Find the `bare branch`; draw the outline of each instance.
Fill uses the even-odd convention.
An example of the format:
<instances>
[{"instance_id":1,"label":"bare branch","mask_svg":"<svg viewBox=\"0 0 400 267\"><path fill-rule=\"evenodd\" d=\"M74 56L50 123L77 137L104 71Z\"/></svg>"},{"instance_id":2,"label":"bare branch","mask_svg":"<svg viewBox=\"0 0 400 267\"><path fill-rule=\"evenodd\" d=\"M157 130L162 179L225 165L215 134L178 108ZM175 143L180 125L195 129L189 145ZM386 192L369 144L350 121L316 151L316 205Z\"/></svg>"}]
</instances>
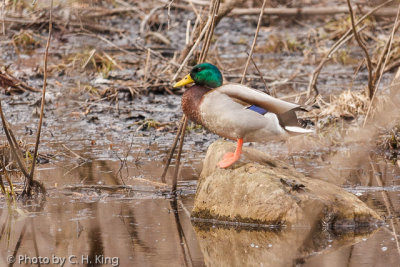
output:
<instances>
[{"instance_id":1,"label":"bare branch","mask_svg":"<svg viewBox=\"0 0 400 267\"><path fill-rule=\"evenodd\" d=\"M365 127L373 102L375 98L376 92L378 88L385 69L385 67L390 57L390 53L394 36L395 33L398 29L400 25L399 21L400 7L400 3L399 5L396 18L393 26L391 34L388 39L385 45L385 47L380 59L377 67L376 70L374 79L377 79L371 100L364 120L363 127ZM384 60L381 58L385 57L384 63L379 64L379 63Z\"/></svg>"},{"instance_id":2,"label":"bare branch","mask_svg":"<svg viewBox=\"0 0 400 267\"><path fill-rule=\"evenodd\" d=\"M41 131L44 113L45 99L46 90L47 84L47 72L48 52L50 44L52 32L52 18L53 0L52 0L50 4L49 19L49 30L48 37L45 49L44 60L44 71L43 84L40 115L37 133L35 146L33 156L32 163L28 180L24 193L28 195L28 197L31 193L31 188L33 184L33 178L38 151Z\"/></svg>"},{"instance_id":3,"label":"bare branch","mask_svg":"<svg viewBox=\"0 0 400 267\"><path fill-rule=\"evenodd\" d=\"M314 71L311 77L308 87L307 94L307 98L310 98L311 92L311 91L315 91L315 95L314 99L319 93L316 85L318 78L318 77L322 69L325 64L338 49L349 40L350 40L353 35L352 30L353 29L349 29L331 48L324 58L321 61L317 67ZM355 23L355 26L357 26L373 13L377 11L384 6L392 2L393 2L393 0L389 0L379 5L372 9ZM359 32L363 30L366 26L362 26L358 31ZM308 102L313 102L309 100Z\"/></svg>"},{"instance_id":4,"label":"bare branch","mask_svg":"<svg viewBox=\"0 0 400 267\"><path fill-rule=\"evenodd\" d=\"M172 157L175 150L183 127L185 116L183 116L180 122L180 124L176 135L172 145L169 152L167 159L167 161L165 164L163 172L161 176L161 181L164 183L166 183L165 177L166 175L171 162Z\"/></svg>"},{"instance_id":5,"label":"bare branch","mask_svg":"<svg viewBox=\"0 0 400 267\"><path fill-rule=\"evenodd\" d=\"M264 12L264 10L267 0L264 0L263 3L259 17L257 26L253 41L249 55L244 69L240 83L243 84L246 74L250 61L250 60L252 57L254 49L256 44L259 31L261 25L262 19Z\"/></svg>"},{"instance_id":6,"label":"bare branch","mask_svg":"<svg viewBox=\"0 0 400 267\"><path fill-rule=\"evenodd\" d=\"M372 72L372 63L369 54L365 45L362 41L356 29L355 20L353 10L351 5L350 0L347 0L347 4L348 4L353 32L355 38L357 42L364 52L366 58L368 73L368 95L371 100L373 95L374 92L374 88Z\"/></svg>"}]
</instances>

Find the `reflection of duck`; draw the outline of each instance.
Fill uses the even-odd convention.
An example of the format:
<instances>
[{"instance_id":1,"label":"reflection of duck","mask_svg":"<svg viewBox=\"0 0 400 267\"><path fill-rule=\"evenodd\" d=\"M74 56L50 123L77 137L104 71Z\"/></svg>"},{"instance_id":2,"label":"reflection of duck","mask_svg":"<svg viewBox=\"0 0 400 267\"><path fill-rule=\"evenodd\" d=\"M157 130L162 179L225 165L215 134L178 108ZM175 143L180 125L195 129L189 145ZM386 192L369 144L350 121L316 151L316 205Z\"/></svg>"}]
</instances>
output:
<instances>
[{"instance_id":1,"label":"reflection of duck","mask_svg":"<svg viewBox=\"0 0 400 267\"><path fill-rule=\"evenodd\" d=\"M240 84L234 84L232 83L223 85L223 79L221 73L216 66L208 63L203 63L195 66L188 75L174 85L174 87L179 87L192 83L196 83L184 92L182 99L182 109L189 119L205 127L220 136L237 141L237 147L234 153L227 153L218 164L219 167L224 168L228 167L237 161L241 154L243 142L264 141L273 136L287 136L291 133L305 133L313 131L300 127L295 112L300 110L305 111L300 105L280 100Z\"/></svg>"}]
</instances>

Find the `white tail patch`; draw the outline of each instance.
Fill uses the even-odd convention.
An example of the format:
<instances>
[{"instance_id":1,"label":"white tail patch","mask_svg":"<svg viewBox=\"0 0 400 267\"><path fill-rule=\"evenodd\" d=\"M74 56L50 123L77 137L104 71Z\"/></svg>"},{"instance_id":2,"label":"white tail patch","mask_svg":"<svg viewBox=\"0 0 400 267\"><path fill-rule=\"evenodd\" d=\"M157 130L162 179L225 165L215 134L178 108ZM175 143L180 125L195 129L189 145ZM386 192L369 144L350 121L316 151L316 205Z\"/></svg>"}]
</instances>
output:
<instances>
[{"instance_id":1,"label":"white tail patch","mask_svg":"<svg viewBox=\"0 0 400 267\"><path fill-rule=\"evenodd\" d=\"M302 127L290 126L285 126L284 129L290 132L301 133L310 133L314 132L314 130L301 128Z\"/></svg>"}]
</instances>

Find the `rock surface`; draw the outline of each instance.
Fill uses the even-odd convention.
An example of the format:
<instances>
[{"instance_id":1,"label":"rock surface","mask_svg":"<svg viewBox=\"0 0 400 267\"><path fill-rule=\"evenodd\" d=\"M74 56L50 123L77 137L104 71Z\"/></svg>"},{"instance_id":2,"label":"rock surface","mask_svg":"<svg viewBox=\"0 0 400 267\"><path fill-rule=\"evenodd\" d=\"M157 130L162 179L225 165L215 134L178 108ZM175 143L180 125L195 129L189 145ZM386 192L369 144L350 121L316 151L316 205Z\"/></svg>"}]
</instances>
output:
<instances>
[{"instance_id":1,"label":"rock surface","mask_svg":"<svg viewBox=\"0 0 400 267\"><path fill-rule=\"evenodd\" d=\"M245 223L268 225L282 225L298 227L332 226L336 228L344 226L348 227L369 226L377 223L380 219L376 213L354 195L337 186L319 179L309 178L298 172L292 167L280 161L272 159L260 151L245 146L241 160L228 169L221 169L215 166L226 152L234 151L235 143L224 141L218 141L209 146L198 185L192 215L193 219L209 219L224 222Z\"/></svg>"}]
</instances>

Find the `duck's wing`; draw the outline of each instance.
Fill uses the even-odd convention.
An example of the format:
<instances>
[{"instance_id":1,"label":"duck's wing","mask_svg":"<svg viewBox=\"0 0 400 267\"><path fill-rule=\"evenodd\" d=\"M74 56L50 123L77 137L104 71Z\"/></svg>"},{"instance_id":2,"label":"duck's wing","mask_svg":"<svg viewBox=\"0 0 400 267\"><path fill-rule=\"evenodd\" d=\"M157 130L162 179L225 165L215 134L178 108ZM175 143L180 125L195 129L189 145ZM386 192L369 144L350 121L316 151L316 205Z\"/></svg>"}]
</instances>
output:
<instances>
[{"instance_id":1,"label":"duck's wing","mask_svg":"<svg viewBox=\"0 0 400 267\"><path fill-rule=\"evenodd\" d=\"M265 109L278 115L283 114L289 111L304 110L300 105L284 101L273 97L269 95L243 85L239 84L231 83L232 84L227 84L217 88L215 90L230 97L241 101L246 103L250 105L255 105Z\"/></svg>"},{"instance_id":2,"label":"duck's wing","mask_svg":"<svg viewBox=\"0 0 400 267\"><path fill-rule=\"evenodd\" d=\"M239 84L233 84L227 84L217 88L215 90L232 98L241 102L247 103L249 105L255 105L264 109L277 115L280 125L286 130L290 132L300 133L311 132L313 130L308 130L301 127L299 124L295 111L308 111L300 105L284 101L273 97L269 95L250 88L246 86Z\"/></svg>"}]
</instances>

